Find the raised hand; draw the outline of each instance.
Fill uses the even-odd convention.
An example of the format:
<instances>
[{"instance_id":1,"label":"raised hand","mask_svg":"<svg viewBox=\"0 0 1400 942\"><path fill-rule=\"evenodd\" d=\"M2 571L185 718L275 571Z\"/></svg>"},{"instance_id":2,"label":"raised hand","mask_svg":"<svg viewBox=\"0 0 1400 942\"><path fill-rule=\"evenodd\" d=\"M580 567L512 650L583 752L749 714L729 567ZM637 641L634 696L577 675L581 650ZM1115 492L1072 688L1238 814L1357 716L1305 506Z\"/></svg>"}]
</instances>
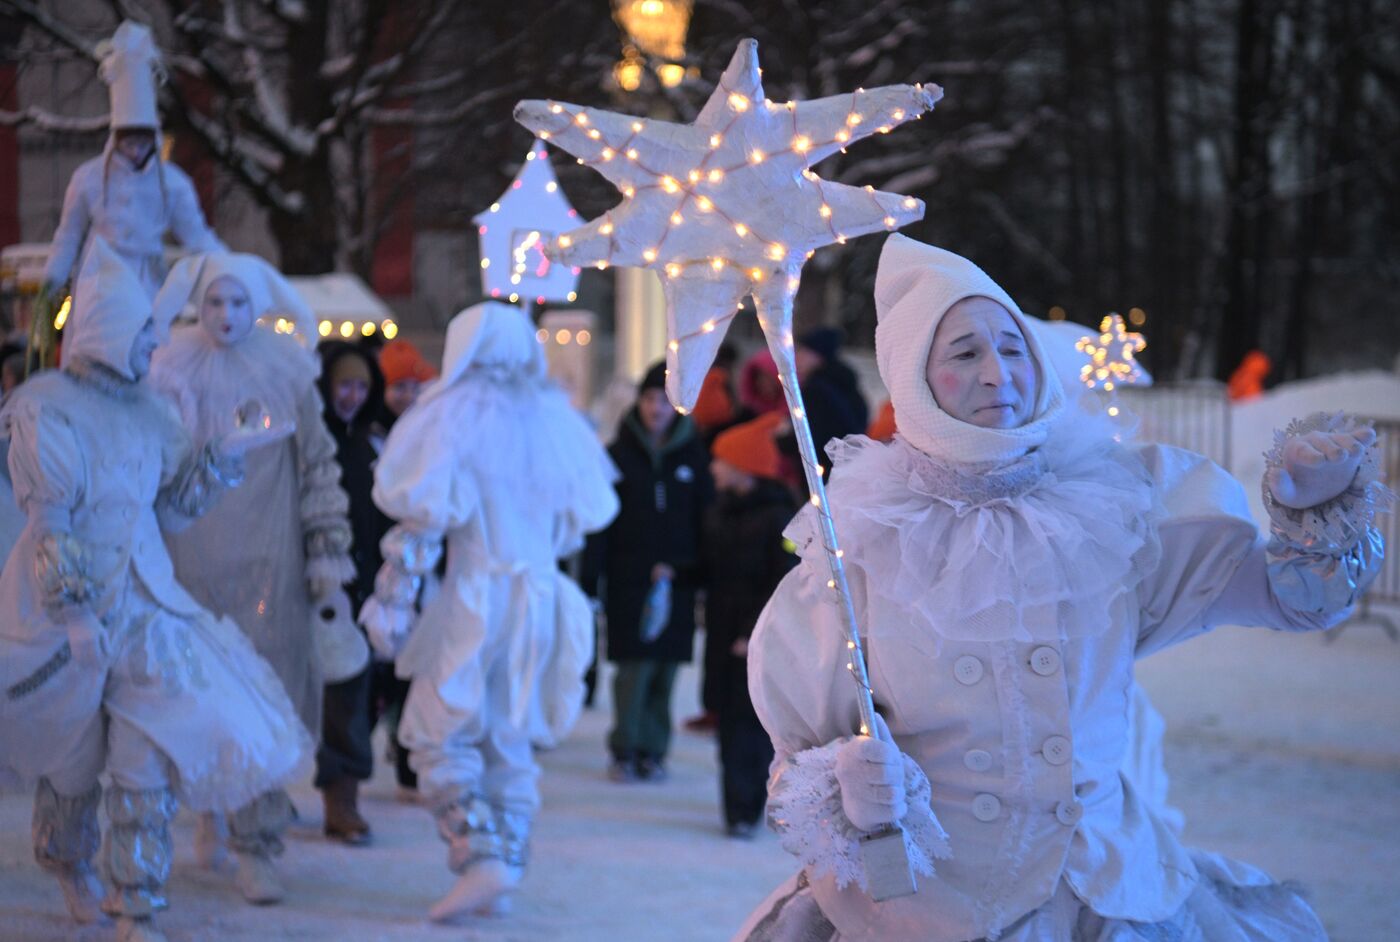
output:
<instances>
[{"instance_id":1,"label":"raised hand","mask_svg":"<svg viewBox=\"0 0 1400 942\"><path fill-rule=\"evenodd\" d=\"M1288 440L1281 449L1282 466L1269 471L1266 482L1276 501L1285 506L1297 509L1310 508L1334 499L1351 485L1367 448L1375 442L1376 434L1372 428L1363 427L1343 432L1311 431Z\"/></svg>"}]
</instances>

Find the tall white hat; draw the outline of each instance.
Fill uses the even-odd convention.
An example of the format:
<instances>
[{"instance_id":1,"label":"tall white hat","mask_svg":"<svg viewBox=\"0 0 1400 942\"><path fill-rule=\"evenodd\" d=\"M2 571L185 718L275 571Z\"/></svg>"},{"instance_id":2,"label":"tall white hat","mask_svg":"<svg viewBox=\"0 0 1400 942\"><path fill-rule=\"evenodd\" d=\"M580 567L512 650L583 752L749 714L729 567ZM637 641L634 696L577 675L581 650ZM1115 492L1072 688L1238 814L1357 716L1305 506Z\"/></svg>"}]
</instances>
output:
<instances>
[{"instance_id":1,"label":"tall white hat","mask_svg":"<svg viewBox=\"0 0 1400 942\"><path fill-rule=\"evenodd\" d=\"M157 130L160 124L157 102L157 87L164 81L165 72L160 60L160 54L148 27L125 20L110 38L99 45L99 77L109 86L110 109L110 125L113 129L126 128L146 128Z\"/></svg>"}]
</instances>

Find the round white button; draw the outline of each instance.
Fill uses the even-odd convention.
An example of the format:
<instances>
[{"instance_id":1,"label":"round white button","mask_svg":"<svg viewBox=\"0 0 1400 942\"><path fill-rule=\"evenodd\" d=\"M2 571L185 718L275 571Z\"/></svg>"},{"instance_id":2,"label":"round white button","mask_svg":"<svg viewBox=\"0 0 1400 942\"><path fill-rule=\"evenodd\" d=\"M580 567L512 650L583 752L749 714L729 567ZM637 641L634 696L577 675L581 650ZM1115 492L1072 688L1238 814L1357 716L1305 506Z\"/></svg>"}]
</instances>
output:
<instances>
[{"instance_id":1,"label":"round white button","mask_svg":"<svg viewBox=\"0 0 1400 942\"><path fill-rule=\"evenodd\" d=\"M998 818L1001 808L1001 803L996 796L987 793L977 794L972 803L972 810L974 817L983 822L989 822Z\"/></svg>"},{"instance_id":2,"label":"round white button","mask_svg":"<svg viewBox=\"0 0 1400 942\"><path fill-rule=\"evenodd\" d=\"M1068 761L1071 756L1071 743L1067 738L1060 736L1051 736L1045 740L1042 746L1042 754L1046 761L1052 765L1061 765Z\"/></svg>"},{"instance_id":3,"label":"round white button","mask_svg":"<svg viewBox=\"0 0 1400 942\"><path fill-rule=\"evenodd\" d=\"M1081 820L1083 813L1083 806L1077 799L1068 801L1062 801L1057 804L1055 811L1056 818L1063 825L1071 827L1075 825Z\"/></svg>"},{"instance_id":4,"label":"round white button","mask_svg":"<svg viewBox=\"0 0 1400 942\"><path fill-rule=\"evenodd\" d=\"M1060 656L1052 647L1042 646L1033 650L1030 657L1030 665L1033 671L1041 676L1050 676L1058 670L1060 663Z\"/></svg>"},{"instance_id":5,"label":"round white button","mask_svg":"<svg viewBox=\"0 0 1400 942\"><path fill-rule=\"evenodd\" d=\"M974 656L966 655L956 660L954 666L954 676L961 683L965 685L974 685L983 677L984 669L980 660Z\"/></svg>"},{"instance_id":6,"label":"round white button","mask_svg":"<svg viewBox=\"0 0 1400 942\"><path fill-rule=\"evenodd\" d=\"M970 770L976 772L984 772L991 768L992 762L992 755L986 750L975 749L969 751L965 754L964 761L965 766Z\"/></svg>"}]
</instances>

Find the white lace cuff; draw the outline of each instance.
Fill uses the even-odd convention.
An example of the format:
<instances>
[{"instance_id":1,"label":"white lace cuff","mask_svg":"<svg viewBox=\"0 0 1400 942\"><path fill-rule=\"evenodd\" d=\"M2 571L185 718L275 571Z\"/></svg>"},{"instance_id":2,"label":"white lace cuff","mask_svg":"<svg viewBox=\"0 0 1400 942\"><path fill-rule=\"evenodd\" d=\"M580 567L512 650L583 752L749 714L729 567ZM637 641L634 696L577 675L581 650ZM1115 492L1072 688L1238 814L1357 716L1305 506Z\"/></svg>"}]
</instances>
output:
<instances>
[{"instance_id":1,"label":"white lace cuff","mask_svg":"<svg viewBox=\"0 0 1400 942\"><path fill-rule=\"evenodd\" d=\"M860 842L865 833L846 818L835 772L836 752L845 739L839 739L820 747L804 750L789 757L775 782L771 786L767 813L770 826L780 835L780 846L797 857L812 878L832 873L839 889L855 882L863 891L868 889ZM934 875L934 860L952 857L947 835L931 809L931 787L926 775L914 760L907 756L903 757L908 814L901 822L913 870L928 877Z\"/></svg>"},{"instance_id":2,"label":"white lace cuff","mask_svg":"<svg viewBox=\"0 0 1400 942\"><path fill-rule=\"evenodd\" d=\"M1271 472L1283 467L1282 449L1289 440L1314 431L1334 433L1353 431L1368 424L1354 416L1339 412L1330 414L1318 412L1301 419L1295 419L1284 429L1276 431L1274 445L1265 455L1266 465L1263 488L1263 501L1270 518L1272 535L1280 543L1305 552L1341 557L1345 555L1364 539L1376 513L1383 511L1393 502L1395 496L1381 481L1380 447L1379 440L1368 447L1353 481L1347 489L1333 499L1309 508L1297 509L1285 506L1277 501L1267 483Z\"/></svg>"}]
</instances>

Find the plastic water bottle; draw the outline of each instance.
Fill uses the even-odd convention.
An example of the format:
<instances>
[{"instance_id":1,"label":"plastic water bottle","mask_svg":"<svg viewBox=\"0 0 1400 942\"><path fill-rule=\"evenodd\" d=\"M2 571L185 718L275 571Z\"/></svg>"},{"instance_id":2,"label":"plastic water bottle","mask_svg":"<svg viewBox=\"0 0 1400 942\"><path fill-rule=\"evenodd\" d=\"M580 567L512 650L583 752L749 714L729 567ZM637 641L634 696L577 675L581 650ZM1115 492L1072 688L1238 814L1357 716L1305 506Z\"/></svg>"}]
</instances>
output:
<instances>
[{"instance_id":1,"label":"plastic water bottle","mask_svg":"<svg viewBox=\"0 0 1400 942\"><path fill-rule=\"evenodd\" d=\"M642 642L650 644L655 641L664 631L669 623L671 611L671 579L666 576L655 581L648 593L641 616L640 633Z\"/></svg>"}]
</instances>

